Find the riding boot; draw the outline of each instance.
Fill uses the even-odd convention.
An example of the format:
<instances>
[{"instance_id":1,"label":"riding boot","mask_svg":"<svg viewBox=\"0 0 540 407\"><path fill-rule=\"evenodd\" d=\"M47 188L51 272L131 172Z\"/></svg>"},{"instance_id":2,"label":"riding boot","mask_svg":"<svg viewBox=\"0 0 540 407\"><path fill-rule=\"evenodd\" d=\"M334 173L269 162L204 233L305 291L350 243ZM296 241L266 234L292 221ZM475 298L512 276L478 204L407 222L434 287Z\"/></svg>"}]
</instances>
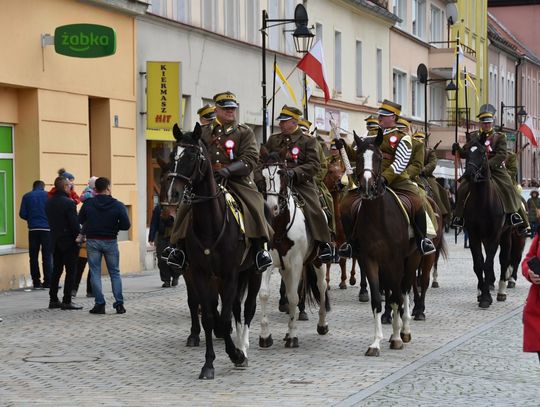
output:
<instances>
[{"instance_id":1,"label":"riding boot","mask_svg":"<svg viewBox=\"0 0 540 407\"><path fill-rule=\"evenodd\" d=\"M331 263L332 261L333 255L333 251L331 246L330 243L326 242L319 242L318 256L321 261L326 264Z\"/></svg>"},{"instance_id":2,"label":"riding boot","mask_svg":"<svg viewBox=\"0 0 540 407\"><path fill-rule=\"evenodd\" d=\"M426 236L427 232L426 214L423 209L418 211L415 215L414 219L415 239L418 246L423 255L427 255L435 252L436 250L434 245L432 241Z\"/></svg>"},{"instance_id":3,"label":"riding boot","mask_svg":"<svg viewBox=\"0 0 540 407\"><path fill-rule=\"evenodd\" d=\"M263 272L273 265L273 261L270 252L266 249L266 245L264 239L257 238L259 239L252 239L252 243L255 254L255 262L256 270L261 273Z\"/></svg>"},{"instance_id":4,"label":"riding boot","mask_svg":"<svg viewBox=\"0 0 540 407\"><path fill-rule=\"evenodd\" d=\"M452 221L452 227L457 228L459 227L463 228L464 226L463 211L464 213L465 196L466 194L458 188L456 196L456 202L454 212L454 217Z\"/></svg>"}]
</instances>

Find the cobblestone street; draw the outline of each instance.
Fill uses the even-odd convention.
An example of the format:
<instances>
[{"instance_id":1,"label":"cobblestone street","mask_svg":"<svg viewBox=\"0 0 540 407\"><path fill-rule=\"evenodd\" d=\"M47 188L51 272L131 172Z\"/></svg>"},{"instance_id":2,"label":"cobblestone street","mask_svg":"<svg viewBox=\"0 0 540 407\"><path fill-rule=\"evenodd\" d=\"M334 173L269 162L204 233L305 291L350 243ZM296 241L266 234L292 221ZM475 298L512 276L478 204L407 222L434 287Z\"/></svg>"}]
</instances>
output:
<instances>
[{"instance_id":1,"label":"cobblestone street","mask_svg":"<svg viewBox=\"0 0 540 407\"><path fill-rule=\"evenodd\" d=\"M259 312L252 326L248 368L240 369L234 367L225 353L223 341L216 341L215 381L199 381L198 376L204 361L204 338L199 348L185 348L190 322L184 282L176 288L162 289L157 272L128 276L123 279L127 313L123 315L113 313L109 279L104 279L108 302L107 315L89 315L93 299L79 298L77 302L85 306L83 311L48 310L48 293L44 291L0 293L0 341L2 348L0 359L0 406L44 405L49 406L152 406L157 405L214 406L349 406L354 405L365 406L538 406L540 370L537 355L522 353L521 309L529 287L520 275L515 289L510 289L506 303L495 302L488 310L480 310L476 302L476 283L469 251L453 243L453 236L446 235L450 258L439 267L440 288L428 290L425 322L412 322L412 341L401 350L390 350L387 341L392 327L383 325L384 338L379 358L365 358L364 353L372 340L373 328L370 305L357 300L358 286L339 291L337 268L333 269L331 287L332 310L328 317L330 332L324 337L316 333L316 312L312 308L308 322L299 322L299 349L285 349L281 340L286 331L287 318L277 308L279 279L276 273L272 280L275 294L270 301L270 326L275 344L269 349L258 348Z\"/></svg>"}]
</instances>

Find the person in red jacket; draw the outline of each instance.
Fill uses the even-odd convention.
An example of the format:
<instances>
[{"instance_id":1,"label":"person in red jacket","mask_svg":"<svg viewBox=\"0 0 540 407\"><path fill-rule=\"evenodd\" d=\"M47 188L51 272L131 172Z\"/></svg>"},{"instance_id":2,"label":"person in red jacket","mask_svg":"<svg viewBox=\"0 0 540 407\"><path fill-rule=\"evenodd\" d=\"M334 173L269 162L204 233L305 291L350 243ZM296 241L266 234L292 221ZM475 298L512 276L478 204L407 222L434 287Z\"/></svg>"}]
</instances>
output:
<instances>
[{"instance_id":1,"label":"person in red jacket","mask_svg":"<svg viewBox=\"0 0 540 407\"><path fill-rule=\"evenodd\" d=\"M81 203L81 200L78 194L75 192L74 187L74 182L75 178L74 175L68 172L63 168L62 168L58 170L58 176L66 178L69 182L70 186L70 197L75 203L77 205ZM53 196L56 192L56 188L54 186L48 193L49 198Z\"/></svg>"},{"instance_id":2,"label":"person in red jacket","mask_svg":"<svg viewBox=\"0 0 540 407\"><path fill-rule=\"evenodd\" d=\"M523 348L524 352L537 352L540 361L540 276L532 271L528 266L528 262L536 256L540 259L540 240L539 242L540 227L536 232L528 253L522 263L522 275L532 284L530 288L524 309L523 317L524 329L524 343Z\"/></svg>"}]
</instances>

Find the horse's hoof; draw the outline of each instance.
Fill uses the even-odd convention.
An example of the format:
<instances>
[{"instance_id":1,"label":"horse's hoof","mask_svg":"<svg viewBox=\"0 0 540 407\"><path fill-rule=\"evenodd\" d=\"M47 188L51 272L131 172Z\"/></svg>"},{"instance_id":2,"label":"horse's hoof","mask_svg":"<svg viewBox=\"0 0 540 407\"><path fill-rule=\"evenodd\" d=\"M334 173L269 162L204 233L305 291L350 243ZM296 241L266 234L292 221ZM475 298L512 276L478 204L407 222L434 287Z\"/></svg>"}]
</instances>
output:
<instances>
[{"instance_id":1,"label":"horse's hoof","mask_svg":"<svg viewBox=\"0 0 540 407\"><path fill-rule=\"evenodd\" d=\"M388 314L383 314L381 317L381 323L387 325L392 323L392 316Z\"/></svg>"},{"instance_id":2,"label":"horse's hoof","mask_svg":"<svg viewBox=\"0 0 540 407\"><path fill-rule=\"evenodd\" d=\"M319 335L325 335L329 332L329 328L328 325L322 326L317 325L317 331Z\"/></svg>"},{"instance_id":3,"label":"horse's hoof","mask_svg":"<svg viewBox=\"0 0 540 407\"><path fill-rule=\"evenodd\" d=\"M396 350L400 350L404 347L402 339L398 340L395 339L390 341L390 349Z\"/></svg>"},{"instance_id":4,"label":"horse's hoof","mask_svg":"<svg viewBox=\"0 0 540 407\"><path fill-rule=\"evenodd\" d=\"M236 348L234 354L229 356L231 361L237 366L237 367L242 365L246 359L245 355L244 354L241 350Z\"/></svg>"},{"instance_id":5,"label":"horse's hoof","mask_svg":"<svg viewBox=\"0 0 540 407\"><path fill-rule=\"evenodd\" d=\"M495 289L495 285L494 284L490 284L489 286L489 290L492 291L496 290Z\"/></svg>"},{"instance_id":6,"label":"horse's hoof","mask_svg":"<svg viewBox=\"0 0 540 407\"><path fill-rule=\"evenodd\" d=\"M301 321L308 321L309 319L307 313L304 311L300 311L298 316L298 320Z\"/></svg>"},{"instance_id":7,"label":"horse's hoof","mask_svg":"<svg viewBox=\"0 0 540 407\"><path fill-rule=\"evenodd\" d=\"M235 363L235 367L240 368L247 368L248 366L248 358L244 358L244 360L240 363Z\"/></svg>"},{"instance_id":8,"label":"horse's hoof","mask_svg":"<svg viewBox=\"0 0 540 407\"><path fill-rule=\"evenodd\" d=\"M208 380L213 380L214 378L214 368L204 367L203 367L200 374L199 379Z\"/></svg>"},{"instance_id":9,"label":"horse's hoof","mask_svg":"<svg viewBox=\"0 0 540 407\"><path fill-rule=\"evenodd\" d=\"M413 336L409 333L407 334L403 333L400 333L400 336L403 342L405 343L409 343L411 341L412 337Z\"/></svg>"},{"instance_id":10,"label":"horse's hoof","mask_svg":"<svg viewBox=\"0 0 540 407\"><path fill-rule=\"evenodd\" d=\"M200 340L199 336L194 335L190 335L187 340L186 345L188 347L198 347L200 344Z\"/></svg>"},{"instance_id":11,"label":"horse's hoof","mask_svg":"<svg viewBox=\"0 0 540 407\"><path fill-rule=\"evenodd\" d=\"M345 281L341 281L343 282L340 282L339 287L341 289L347 289L347 285Z\"/></svg>"},{"instance_id":12,"label":"horse's hoof","mask_svg":"<svg viewBox=\"0 0 540 407\"><path fill-rule=\"evenodd\" d=\"M349 282L350 285L353 286L356 284L356 278L354 277L350 277Z\"/></svg>"},{"instance_id":13,"label":"horse's hoof","mask_svg":"<svg viewBox=\"0 0 540 407\"><path fill-rule=\"evenodd\" d=\"M497 301L501 301L500 302L506 301L507 297L507 295L505 294L498 293L497 296Z\"/></svg>"},{"instance_id":14,"label":"horse's hoof","mask_svg":"<svg viewBox=\"0 0 540 407\"><path fill-rule=\"evenodd\" d=\"M416 312L418 313L414 314L414 320L419 321L425 321L426 319L425 314L422 312Z\"/></svg>"},{"instance_id":15,"label":"horse's hoof","mask_svg":"<svg viewBox=\"0 0 540 407\"><path fill-rule=\"evenodd\" d=\"M377 357L380 356L380 350L377 348L371 348L371 347L366 351L365 356L373 356Z\"/></svg>"},{"instance_id":16,"label":"horse's hoof","mask_svg":"<svg viewBox=\"0 0 540 407\"><path fill-rule=\"evenodd\" d=\"M278 308L280 312L288 312L289 309L288 304L279 304L279 308Z\"/></svg>"},{"instance_id":17,"label":"horse's hoof","mask_svg":"<svg viewBox=\"0 0 540 407\"><path fill-rule=\"evenodd\" d=\"M267 338L259 337L259 347L264 348L268 348L272 346L273 345L273 341L271 333Z\"/></svg>"},{"instance_id":18,"label":"horse's hoof","mask_svg":"<svg viewBox=\"0 0 540 407\"><path fill-rule=\"evenodd\" d=\"M287 338L285 345L286 348L298 348L299 346L298 338L296 337L292 338Z\"/></svg>"},{"instance_id":19,"label":"horse's hoof","mask_svg":"<svg viewBox=\"0 0 540 407\"><path fill-rule=\"evenodd\" d=\"M508 281L507 287L510 288L515 288L516 284L516 283L512 281Z\"/></svg>"},{"instance_id":20,"label":"horse's hoof","mask_svg":"<svg viewBox=\"0 0 540 407\"><path fill-rule=\"evenodd\" d=\"M489 308L489 307L492 303L492 298L490 297L481 297L479 300L479 307L485 309Z\"/></svg>"},{"instance_id":21,"label":"horse's hoof","mask_svg":"<svg viewBox=\"0 0 540 407\"><path fill-rule=\"evenodd\" d=\"M433 281L432 284L432 288L439 288L439 283L437 281Z\"/></svg>"},{"instance_id":22,"label":"horse's hoof","mask_svg":"<svg viewBox=\"0 0 540 407\"><path fill-rule=\"evenodd\" d=\"M359 302L369 302L370 298L369 297L369 293L366 291L368 290L364 291L361 290L359 293L358 298Z\"/></svg>"},{"instance_id":23,"label":"horse's hoof","mask_svg":"<svg viewBox=\"0 0 540 407\"><path fill-rule=\"evenodd\" d=\"M283 341L285 341L289 340L289 333L286 333L285 338L284 336Z\"/></svg>"}]
</instances>

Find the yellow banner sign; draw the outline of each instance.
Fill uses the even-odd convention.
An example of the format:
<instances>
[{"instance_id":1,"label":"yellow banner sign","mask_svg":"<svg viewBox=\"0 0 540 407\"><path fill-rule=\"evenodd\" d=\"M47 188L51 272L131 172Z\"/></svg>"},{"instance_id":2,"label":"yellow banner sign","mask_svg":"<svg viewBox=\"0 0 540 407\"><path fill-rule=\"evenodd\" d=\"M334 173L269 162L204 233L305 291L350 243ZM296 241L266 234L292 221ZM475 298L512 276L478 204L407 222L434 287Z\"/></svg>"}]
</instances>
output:
<instances>
[{"instance_id":1,"label":"yellow banner sign","mask_svg":"<svg viewBox=\"0 0 540 407\"><path fill-rule=\"evenodd\" d=\"M147 129L157 130L158 129L166 129L170 131L175 123L180 123L180 62L147 62Z\"/></svg>"}]
</instances>

